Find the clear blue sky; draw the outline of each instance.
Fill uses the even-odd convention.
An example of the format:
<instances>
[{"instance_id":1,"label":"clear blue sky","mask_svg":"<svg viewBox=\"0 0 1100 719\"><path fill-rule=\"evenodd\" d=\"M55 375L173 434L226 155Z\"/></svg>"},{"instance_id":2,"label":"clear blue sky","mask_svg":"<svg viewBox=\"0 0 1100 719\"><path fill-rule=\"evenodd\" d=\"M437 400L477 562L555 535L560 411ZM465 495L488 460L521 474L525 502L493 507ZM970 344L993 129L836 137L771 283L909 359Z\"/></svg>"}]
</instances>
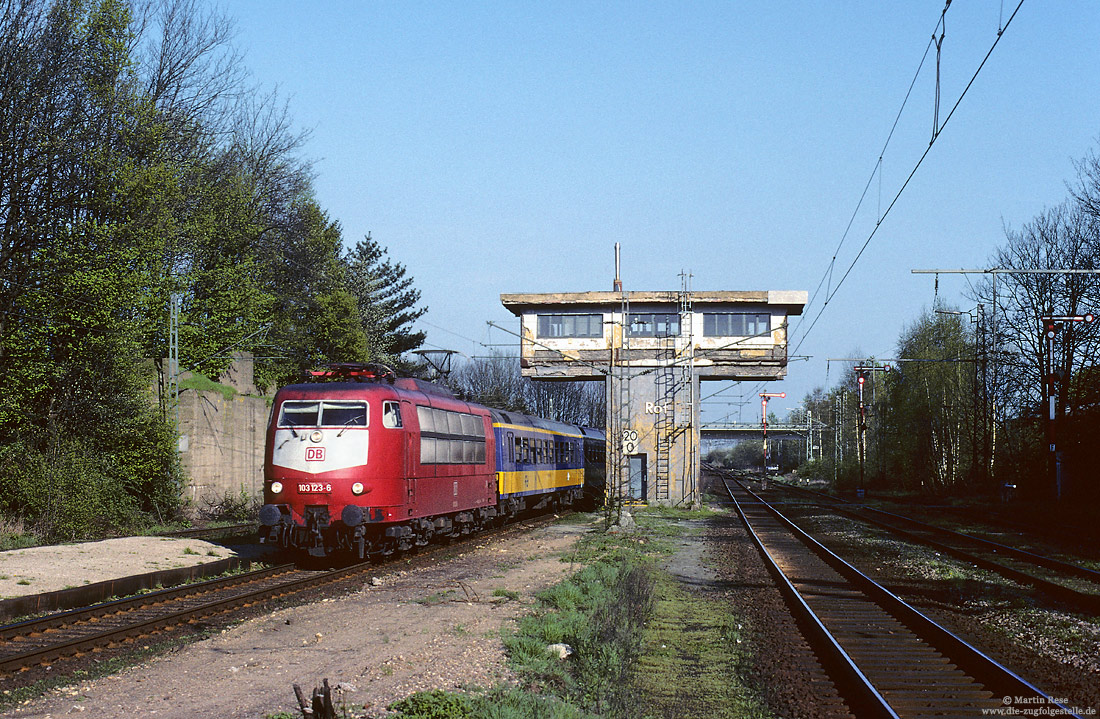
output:
<instances>
[{"instance_id":1,"label":"clear blue sky","mask_svg":"<svg viewBox=\"0 0 1100 719\"><path fill-rule=\"evenodd\" d=\"M691 271L695 290L816 289L863 191L943 8L943 2L460 2L303 2L236 0L225 7L238 23L238 42L257 83L287 95L297 124L314 132L305 153L316 160L318 198L352 243L370 231L413 275L429 310L422 325L430 344L477 356L514 338L485 324L518 325L499 303L500 293L611 290L614 242L621 242L626 290L679 289L681 270ZM1097 146L1100 125L1100 9L1093 2L1026 1L904 194L798 351L812 360L791 362L788 379L767 388L789 394L768 407L782 416L808 391L827 382L825 358L861 353L892 358L898 336L933 300L933 279L910 274L912 268L986 267L1005 232L1066 197L1075 161ZM884 209L929 144L933 122L936 57L932 48L870 191L838 256L834 282L851 264ZM956 1L947 12L941 63L941 122L953 106L1019 0ZM965 307L966 279L944 276L940 296ZM819 295L796 339L821 308ZM835 384L842 369L834 364L827 381Z\"/></svg>"}]
</instances>

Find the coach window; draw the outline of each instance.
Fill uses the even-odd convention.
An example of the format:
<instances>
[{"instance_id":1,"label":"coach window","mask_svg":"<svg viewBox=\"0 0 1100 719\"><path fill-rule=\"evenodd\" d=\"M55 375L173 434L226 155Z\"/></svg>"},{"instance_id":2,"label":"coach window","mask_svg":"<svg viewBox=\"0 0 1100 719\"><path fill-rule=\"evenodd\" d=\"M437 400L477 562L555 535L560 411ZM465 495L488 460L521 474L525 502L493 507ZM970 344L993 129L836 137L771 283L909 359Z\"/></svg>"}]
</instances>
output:
<instances>
[{"instance_id":1,"label":"coach window","mask_svg":"<svg viewBox=\"0 0 1100 719\"><path fill-rule=\"evenodd\" d=\"M508 460L511 464L515 462L515 454L516 445L518 445L518 442L514 440L514 434L509 432L507 435L507 444L509 453Z\"/></svg>"},{"instance_id":2,"label":"coach window","mask_svg":"<svg viewBox=\"0 0 1100 719\"><path fill-rule=\"evenodd\" d=\"M521 440L521 462L526 463L530 463L530 450L529 441L526 437Z\"/></svg>"},{"instance_id":3,"label":"coach window","mask_svg":"<svg viewBox=\"0 0 1100 719\"><path fill-rule=\"evenodd\" d=\"M402 428L402 420L400 412L400 404L397 402L383 402L383 416L382 418L383 426L387 428Z\"/></svg>"}]
</instances>

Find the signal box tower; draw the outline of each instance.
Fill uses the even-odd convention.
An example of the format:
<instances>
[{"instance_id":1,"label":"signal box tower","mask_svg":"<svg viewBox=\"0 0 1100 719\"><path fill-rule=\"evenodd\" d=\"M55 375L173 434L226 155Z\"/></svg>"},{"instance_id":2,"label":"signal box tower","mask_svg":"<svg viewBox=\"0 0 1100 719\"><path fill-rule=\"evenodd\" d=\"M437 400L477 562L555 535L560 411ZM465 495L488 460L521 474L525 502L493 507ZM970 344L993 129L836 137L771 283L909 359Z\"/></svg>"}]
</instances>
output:
<instances>
[{"instance_id":1,"label":"signal box tower","mask_svg":"<svg viewBox=\"0 0 1100 719\"><path fill-rule=\"evenodd\" d=\"M699 505L700 382L719 380L779 380L787 374L787 318L801 314L808 297L806 291L740 291L694 292L690 287L690 276L684 275L680 291L622 291L618 279L612 292L501 294L502 304L520 319L520 356L523 375L539 381L603 381L607 387L608 490L627 502L668 505Z\"/></svg>"}]
</instances>

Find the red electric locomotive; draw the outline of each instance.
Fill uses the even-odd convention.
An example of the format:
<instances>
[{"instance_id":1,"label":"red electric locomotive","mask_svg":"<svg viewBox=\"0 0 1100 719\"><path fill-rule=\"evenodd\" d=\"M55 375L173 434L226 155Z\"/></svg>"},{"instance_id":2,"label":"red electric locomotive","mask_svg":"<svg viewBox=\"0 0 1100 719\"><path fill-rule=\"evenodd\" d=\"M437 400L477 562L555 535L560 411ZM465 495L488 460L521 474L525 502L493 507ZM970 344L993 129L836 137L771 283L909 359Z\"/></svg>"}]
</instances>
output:
<instances>
[{"instance_id":1,"label":"red electric locomotive","mask_svg":"<svg viewBox=\"0 0 1100 719\"><path fill-rule=\"evenodd\" d=\"M603 433L517 415L504 415L512 424L503 425L489 408L459 400L448 389L417 379L397 378L391 369L374 365L341 365L313 374L323 381L284 387L276 395L267 434L264 501L259 517L261 542L322 556L335 552L353 552L360 558L382 556L429 543L433 537L465 534L526 508L552 503L568 504L582 497L586 457L592 458L591 446L603 446Z\"/></svg>"}]
</instances>

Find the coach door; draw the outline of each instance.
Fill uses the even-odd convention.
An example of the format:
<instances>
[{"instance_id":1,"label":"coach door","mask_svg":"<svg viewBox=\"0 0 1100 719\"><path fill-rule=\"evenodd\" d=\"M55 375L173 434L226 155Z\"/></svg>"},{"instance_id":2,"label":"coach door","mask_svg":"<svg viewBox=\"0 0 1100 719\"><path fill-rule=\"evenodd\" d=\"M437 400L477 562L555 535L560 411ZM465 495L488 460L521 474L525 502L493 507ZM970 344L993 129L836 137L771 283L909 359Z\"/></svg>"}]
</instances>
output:
<instances>
[{"instance_id":1,"label":"coach door","mask_svg":"<svg viewBox=\"0 0 1100 719\"><path fill-rule=\"evenodd\" d=\"M407 492L407 505L414 505L416 500L416 476L413 449L412 433L405 430L402 434L402 475L405 480ZM403 416L410 419L405 422L406 428L411 424L411 418L416 418L416 412L411 402L403 400L401 403ZM416 436L420 436L418 431Z\"/></svg>"}]
</instances>

